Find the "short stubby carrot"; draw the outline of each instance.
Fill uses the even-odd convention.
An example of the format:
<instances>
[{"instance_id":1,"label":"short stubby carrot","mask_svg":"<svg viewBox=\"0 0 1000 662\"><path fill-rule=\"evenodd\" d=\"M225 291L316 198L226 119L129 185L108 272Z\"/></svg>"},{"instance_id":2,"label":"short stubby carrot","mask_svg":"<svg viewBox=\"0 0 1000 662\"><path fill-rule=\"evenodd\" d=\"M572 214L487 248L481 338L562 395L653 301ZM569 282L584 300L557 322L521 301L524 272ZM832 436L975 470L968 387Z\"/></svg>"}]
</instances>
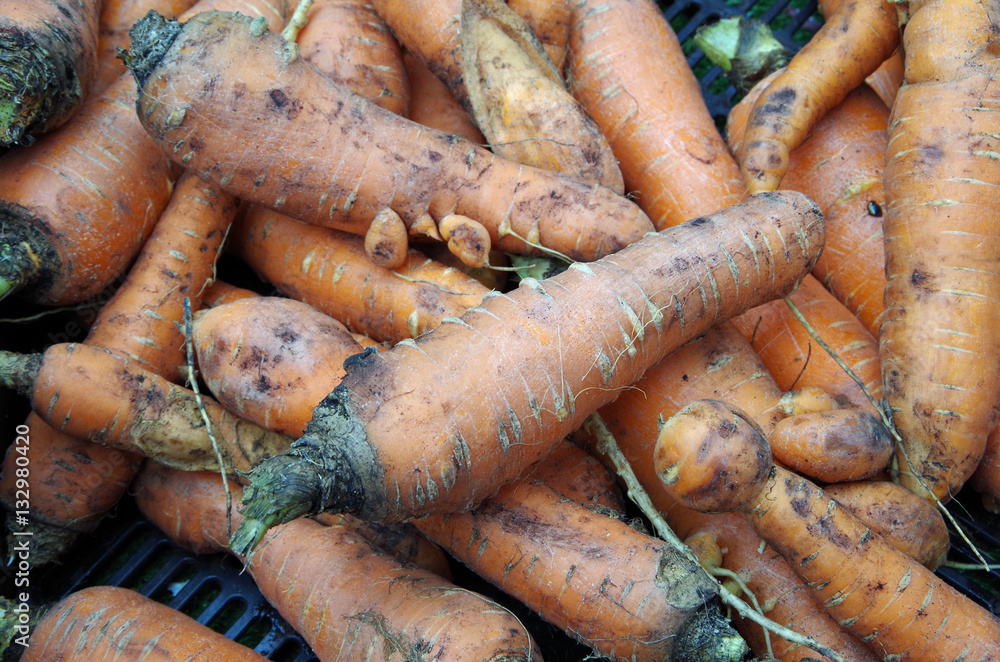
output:
<instances>
[{"instance_id":1,"label":"short stubby carrot","mask_svg":"<svg viewBox=\"0 0 1000 662\"><path fill-rule=\"evenodd\" d=\"M885 312L880 335L880 354L886 400L901 440L894 467L899 482L913 491L945 501L953 497L977 468L1000 409L1000 333L1000 222L993 212L1000 204L1000 119L1000 86L996 79L998 34L993 27L1000 5L988 2L922 2L904 29L907 84L900 89L891 117L884 175L886 198L884 225L886 268Z\"/></svg>"},{"instance_id":2,"label":"short stubby carrot","mask_svg":"<svg viewBox=\"0 0 1000 662\"><path fill-rule=\"evenodd\" d=\"M803 141L818 120L841 101L886 59L895 51L900 42L899 15L896 4L888 0L865 0L857 2L845 2L832 13L822 27L789 62L785 70L768 85L756 102L748 120L745 144L740 161L740 169L750 194L777 189L788 167L789 153Z\"/></svg>"},{"instance_id":3,"label":"short stubby carrot","mask_svg":"<svg viewBox=\"0 0 1000 662\"><path fill-rule=\"evenodd\" d=\"M234 549L247 550L276 522L323 510L353 511L366 520L400 520L432 512L464 510L474 506L546 454L592 412L615 397L676 347L757 301L771 299L790 288L814 262L822 237L822 222L810 200L797 193L785 192L756 198L645 238L610 257L590 263L578 263L546 280L523 279L516 291L487 295L482 304L413 341L405 341L384 352L364 353L349 362L344 381L314 410L313 419L293 449L254 471L245 496L245 520ZM397 443L404 430L409 443Z\"/></svg>"},{"instance_id":4,"label":"short stubby carrot","mask_svg":"<svg viewBox=\"0 0 1000 662\"><path fill-rule=\"evenodd\" d=\"M300 220L364 235L374 216L389 207L410 227L425 215L437 221L454 212L471 218L488 228L493 247L514 252L531 252L540 245L580 260L591 260L621 249L652 229L648 218L629 200L599 186L587 185L567 176L516 164L450 135L435 132L370 103L341 86L302 59L292 58L283 39L246 16L205 11L182 25L152 14L136 25L156 38L141 40L134 30L129 60L140 87L137 112L147 131L181 165L206 177L243 200L258 203ZM242 53L237 63L228 55L233 52Z\"/></svg>"},{"instance_id":5,"label":"short stubby carrot","mask_svg":"<svg viewBox=\"0 0 1000 662\"><path fill-rule=\"evenodd\" d=\"M729 153L708 110L697 78L689 67L679 41L657 4L651 0L586 0L572 4L570 48L566 67L569 87L605 133L620 164L627 190L659 230L735 203L746 194L737 165Z\"/></svg>"},{"instance_id":6,"label":"short stubby carrot","mask_svg":"<svg viewBox=\"0 0 1000 662\"><path fill-rule=\"evenodd\" d=\"M774 465L767 443L746 414L721 401L703 400L690 404L665 422L657 440L653 460L667 490L686 507L712 512L743 511L756 531L786 558L837 622L867 643L877 654L899 661L996 660L1000 637L1000 619L893 546L807 479Z\"/></svg>"}]
</instances>

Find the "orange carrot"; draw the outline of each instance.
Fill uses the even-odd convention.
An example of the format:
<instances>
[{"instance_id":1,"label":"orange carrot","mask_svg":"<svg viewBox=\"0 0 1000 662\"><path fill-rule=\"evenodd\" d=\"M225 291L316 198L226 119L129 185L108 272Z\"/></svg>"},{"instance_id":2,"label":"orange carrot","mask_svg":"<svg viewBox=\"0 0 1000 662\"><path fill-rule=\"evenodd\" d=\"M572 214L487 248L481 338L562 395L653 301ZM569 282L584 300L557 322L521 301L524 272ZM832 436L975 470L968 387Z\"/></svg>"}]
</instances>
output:
<instances>
[{"instance_id":1,"label":"orange carrot","mask_svg":"<svg viewBox=\"0 0 1000 662\"><path fill-rule=\"evenodd\" d=\"M839 483L825 486L824 492L850 511L900 551L932 570L936 570L946 559L950 546L950 535L943 516L939 510L913 492L895 483L883 480L864 481Z\"/></svg>"},{"instance_id":2,"label":"orange carrot","mask_svg":"<svg viewBox=\"0 0 1000 662\"><path fill-rule=\"evenodd\" d=\"M692 659L695 650L712 660L742 660L747 647L720 616L715 601L719 589L693 562L671 545L644 534L617 519L592 511L559 489L569 481L551 473L546 481L530 472L468 513L437 515L415 521L418 528L485 579L534 609L541 617L609 659L642 661Z\"/></svg>"},{"instance_id":3,"label":"orange carrot","mask_svg":"<svg viewBox=\"0 0 1000 662\"><path fill-rule=\"evenodd\" d=\"M462 510L474 506L549 452L593 411L615 398L653 364L687 340L758 301L770 299L794 283L812 265L823 227L807 197L792 192L758 197L660 233L651 234L611 257L591 263L578 263L544 282L526 278L513 293L489 295L480 306L416 339L348 362L345 379L314 413L311 424L292 450L254 471L245 497L244 524L233 545L236 550L252 549L260 535L274 523L316 511L348 511L370 520L405 520L425 513ZM746 251L744 239L752 234L763 244L785 247L782 256L763 250ZM402 429L407 430L408 444L396 442Z\"/></svg>"},{"instance_id":4,"label":"orange carrot","mask_svg":"<svg viewBox=\"0 0 1000 662\"><path fill-rule=\"evenodd\" d=\"M747 415L720 401L694 402L667 420L657 440L653 461L668 491L685 506L701 510L745 512L755 530L787 559L834 618L880 654L900 660L994 660L1000 640L1000 620L895 548L811 482L773 464L766 441Z\"/></svg>"},{"instance_id":5,"label":"orange carrot","mask_svg":"<svg viewBox=\"0 0 1000 662\"><path fill-rule=\"evenodd\" d=\"M652 226L633 203L601 187L588 186L568 177L515 164L449 135L437 133L365 101L302 60L286 61L284 40L245 17L207 11L181 25L152 15L141 25L154 31L157 38L133 43L129 58L141 87L137 106L145 128L169 154L185 167L207 177L240 198L266 206L298 219L364 235L374 215L388 207L399 214L409 228L426 213L436 221L453 212L473 218L488 229L494 247L522 253L539 244L576 259L589 260L615 251L641 237ZM173 39L166 51L149 58L149 50L168 38ZM305 135L310 135L309 147L288 148ZM244 53L237 64L226 53ZM255 72L250 78L239 72L245 69ZM230 127L223 136L217 126ZM354 140L341 140L344 131Z\"/></svg>"},{"instance_id":6,"label":"orange carrot","mask_svg":"<svg viewBox=\"0 0 1000 662\"><path fill-rule=\"evenodd\" d=\"M0 151L14 145L29 145L36 136L51 131L64 123L76 111L93 87L97 69L98 24L102 0L57 1L40 3L32 0L7 0L0 11L0 90Z\"/></svg>"},{"instance_id":7,"label":"orange carrot","mask_svg":"<svg viewBox=\"0 0 1000 662\"><path fill-rule=\"evenodd\" d=\"M268 429L292 436L300 436L314 408L338 384L345 373L342 364L347 357L363 350L342 324L304 303L288 299L254 296L204 311L196 317L192 326L192 337L202 378L218 401L231 412Z\"/></svg>"},{"instance_id":8,"label":"orange carrot","mask_svg":"<svg viewBox=\"0 0 1000 662\"><path fill-rule=\"evenodd\" d=\"M362 0L314 0L306 18L307 22L296 39L301 57L329 75L353 92L390 111L405 116L409 105L409 86L400 46L370 2Z\"/></svg>"},{"instance_id":9,"label":"orange carrot","mask_svg":"<svg viewBox=\"0 0 1000 662\"><path fill-rule=\"evenodd\" d=\"M224 281L218 280L214 280L211 284L202 291L199 296L200 303L199 307L210 308L222 305L229 302L238 301L244 298L260 296L257 292L249 289L236 286Z\"/></svg>"},{"instance_id":10,"label":"orange carrot","mask_svg":"<svg viewBox=\"0 0 1000 662\"><path fill-rule=\"evenodd\" d=\"M543 46L557 71L562 71L567 54L569 41L571 11L568 0L507 0L506 4L520 16L531 29Z\"/></svg>"},{"instance_id":11,"label":"orange carrot","mask_svg":"<svg viewBox=\"0 0 1000 662\"><path fill-rule=\"evenodd\" d=\"M892 112L884 176L886 199L884 224L887 281L880 347L886 401L901 439L895 463L897 482L923 495L945 501L952 497L977 468L1000 410L1000 335L992 331L1000 326L1000 273L995 262L1000 250L1000 228L988 212L1000 204L1000 174L994 154L1000 150L994 110L1000 105L1000 89L992 73L998 62L992 28L996 6L967 2L928 2L920 4L905 27L906 84L901 88Z\"/></svg>"},{"instance_id":12,"label":"orange carrot","mask_svg":"<svg viewBox=\"0 0 1000 662\"><path fill-rule=\"evenodd\" d=\"M263 278L287 295L305 302L341 322L354 332L361 332L378 341L396 342L417 336L437 326L447 317L460 315L480 302L489 291L476 280L460 271L430 260L412 248L408 253L406 263L394 270L374 266L368 258L361 237L329 229L308 225L262 207L253 207L233 226L230 248Z\"/></svg>"},{"instance_id":13,"label":"orange carrot","mask_svg":"<svg viewBox=\"0 0 1000 662\"><path fill-rule=\"evenodd\" d=\"M679 42L658 5L650 0L616 0L612 2L588 0L572 5L572 26L567 76L571 90L604 131L620 164L627 192L631 193L659 230L733 204L746 194L737 166L730 155L707 108L697 80L687 63Z\"/></svg>"},{"instance_id":14,"label":"orange carrot","mask_svg":"<svg viewBox=\"0 0 1000 662\"><path fill-rule=\"evenodd\" d=\"M882 217L885 200L882 181L888 137L888 110L867 86L859 86L817 123L810 136L789 154L789 170L782 182L782 188L800 191L814 199L823 211L827 227L826 247L812 274L864 324L873 337L877 338L884 309L885 274ZM762 87L758 86L729 112L727 140L737 158L742 152L746 119Z\"/></svg>"},{"instance_id":15,"label":"orange carrot","mask_svg":"<svg viewBox=\"0 0 1000 662\"><path fill-rule=\"evenodd\" d=\"M204 397L200 408L194 393L102 348L73 343L52 345L43 354L23 355L0 351L0 384L14 389L32 401L32 408L41 418L58 430L108 446L143 454L186 470L219 470L213 435L226 470L247 471L262 460L286 449L291 440L231 414L209 397ZM210 426L205 423L203 415L209 419Z\"/></svg>"},{"instance_id":16,"label":"orange carrot","mask_svg":"<svg viewBox=\"0 0 1000 662\"><path fill-rule=\"evenodd\" d=\"M411 90L411 102L407 117L417 123L442 132L459 136L474 144L484 145L487 141L465 110L458 102L440 79L432 73L420 58L410 53L404 53L404 59Z\"/></svg>"},{"instance_id":17,"label":"orange carrot","mask_svg":"<svg viewBox=\"0 0 1000 662\"><path fill-rule=\"evenodd\" d=\"M750 193L777 189L788 167L788 154L806 138L818 120L841 101L897 49L900 37L897 6L889 0L870 0L863 2L843 2L827 19L823 26L789 62L785 70L768 85L755 103L748 120L740 166L744 181Z\"/></svg>"},{"instance_id":18,"label":"orange carrot","mask_svg":"<svg viewBox=\"0 0 1000 662\"><path fill-rule=\"evenodd\" d=\"M817 386L832 395L842 406L876 413L875 409L856 382L819 346L806 329L793 315L784 301L775 300L741 315L733 320L753 346L783 390L800 387ZM789 297L819 335L860 378L868 391L877 400L882 396L882 385L879 372L878 347L875 340L856 317L810 274L803 279L800 287Z\"/></svg>"},{"instance_id":19,"label":"orange carrot","mask_svg":"<svg viewBox=\"0 0 1000 662\"><path fill-rule=\"evenodd\" d=\"M536 644L515 618L492 601L396 559L375 548L348 526L326 526L305 517L278 528L254 555L244 562L263 594L306 641L320 660L375 659L490 660L517 662L540 660ZM149 463L137 485L137 500L144 515L178 544L202 552L226 550L227 520L226 497L220 476L207 472L176 472ZM240 513L231 512L233 523L239 523ZM239 486L231 486L238 498Z\"/></svg>"},{"instance_id":20,"label":"orange carrot","mask_svg":"<svg viewBox=\"0 0 1000 662\"><path fill-rule=\"evenodd\" d=\"M55 662L59 660L121 662L139 659L149 662L169 662L179 660L191 662L264 662L267 658L211 629L179 611L125 588L110 586L95 586L74 592L49 609L30 637L20 659L24 662Z\"/></svg>"}]
</instances>

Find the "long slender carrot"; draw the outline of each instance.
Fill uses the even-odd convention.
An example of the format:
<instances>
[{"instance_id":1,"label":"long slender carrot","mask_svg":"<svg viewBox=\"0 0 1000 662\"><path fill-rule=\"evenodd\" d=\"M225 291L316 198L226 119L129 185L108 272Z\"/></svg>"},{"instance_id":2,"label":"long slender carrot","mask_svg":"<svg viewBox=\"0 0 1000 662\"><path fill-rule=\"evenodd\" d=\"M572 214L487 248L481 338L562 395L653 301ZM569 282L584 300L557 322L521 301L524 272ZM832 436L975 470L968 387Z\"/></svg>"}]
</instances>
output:
<instances>
[{"instance_id":1,"label":"long slender carrot","mask_svg":"<svg viewBox=\"0 0 1000 662\"><path fill-rule=\"evenodd\" d=\"M515 617L487 598L396 559L375 548L348 525L326 526L304 517L278 528L252 557L243 560L263 594L306 641L321 661L360 659L412 660L418 659L507 662L541 660L537 646ZM227 520L226 495L218 473L173 471L150 463L137 484L137 500L144 515L178 544L204 552L226 550ZM240 513L230 512L234 524L240 522ZM239 497L239 486L230 487Z\"/></svg>"},{"instance_id":2,"label":"long slender carrot","mask_svg":"<svg viewBox=\"0 0 1000 662\"><path fill-rule=\"evenodd\" d=\"M711 660L741 660L747 650L744 643L720 616L715 601L719 592L706 573L699 572L695 563L671 545L644 534L617 519L594 512L575 499L566 497L558 487L566 481L550 474L546 481L529 472L520 481L508 486L470 512L432 516L415 521L417 526L464 564L600 654L611 659L643 661L692 658L695 651Z\"/></svg>"},{"instance_id":3,"label":"long slender carrot","mask_svg":"<svg viewBox=\"0 0 1000 662\"><path fill-rule=\"evenodd\" d=\"M302 57L347 87L353 92L384 108L406 117L409 101L409 84L400 46L370 2L363 0L315 0L307 14L306 23L296 39Z\"/></svg>"},{"instance_id":4,"label":"long slender carrot","mask_svg":"<svg viewBox=\"0 0 1000 662\"><path fill-rule=\"evenodd\" d=\"M194 298L213 276L216 259L229 225L236 212L236 200L194 177L180 179L171 199L123 283L97 316L85 341L127 357L168 380L177 381L184 359L181 326L184 297ZM140 464L141 456L119 449L102 447L87 440L72 437L47 425L34 413L27 422L32 434L28 455L35 478L29 508L16 508L17 456L8 453L0 470L0 500L9 513L28 510L36 543L32 560L38 566L57 561L67 548L65 541L93 528L119 499ZM51 546L42 542L52 536Z\"/></svg>"},{"instance_id":5,"label":"long slender carrot","mask_svg":"<svg viewBox=\"0 0 1000 662\"><path fill-rule=\"evenodd\" d=\"M78 108L94 86L97 68L98 26L102 0L38 2L31 0L7 0L0 11L0 150L19 144L30 144L35 136L51 131L64 123Z\"/></svg>"},{"instance_id":6,"label":"long slender carrot","mask_svg":"<svg viewBox=\"0 0 1000 662\"><path fill-rule=\"evenodd\" d=\"M111 586L94 586L77 591L50 608L42 620L33 631L20 659L24 662L56 662L61 660L123 662L139 659L149 662L169 662L179 660L191 662L264 662L267 658L211 629L183 613L126 588Z\"/></svg>"},{"instance_id":7,"label":"long slender carrot","mask_svg":"<svg viewBox=\"0 0 1000 662\"><path fill-rule=\"evenodd\" d=\"M134 362L97 347L74 343L52 345L43 354L21 355L0 351L0 383L31 399L34 412L58 430L108 446L144 454L161 462L189 470L219 470L219 454L226 471L247 471L262 460L286 449L292 440L234 416L206 395L200 404L193 392L142 368Z\"/></svg>"},{"instance_id":8,"label":"long slender carrot","mask_svg":"<svg viewBox=\"0 0 1000 662\"><path fill-rule=\"evenodd\" d=\"M231 412L269 429L296 437L302 433L314 407L339 383L345 372L342 366L344 359L363 350L342 324L304 303L285 298L257 297L244 299L202 312L195 319L192 328L192 338L197 354L201 376L217 400Z\"/></svg>"},{"instance_id":9,"label":"long slender carrot","mask_svg":"<svg viewBox=\"0 0 1000 662\"><path fill-rule=\"evenodd\" d=\"M752 526L787 559L832 616L881 655L900 660L994 660L1000 643L1000 620L920 564L901 553L811 482L773 464L766 442L745 414L720 401L697 401L669 418L660 432L653 460L668 490L687 507L717 511L740 511L746 513Z\"/></svg>"},{"instance_id":10,"label":"long slender carrot","mask_svg":"<svg viewBox=\"0 0 1000 662\"><path fill-rule=\"evenodd\" d=\"M353 331L363 333L377 340L394 342L415 337L437 326L447 317L460 315L480 302L489 291L472 277L427 258L417 250L410 248L405 264L392 270L373 265L367 257L361 238L355 235L306 224L262 207L252 207L233 227L230 248L261 277L289 296L307 303L340 321Z\"/></svg>"},{"instance_id":11,"label":"long slender carrot","mask_svg":"<svg viewBox=\"0 0 1000 662\"><path fill-rule=\"evenodd\" d=\"M891 116L885 174L886 311L881 328L880 351L886 399L902 441L896 460L898 482L916 492L945 501L951 498L974 472L984 452L987 437L998 420L1000 336L990 330L1000 326L1000 274L996 261L1000 251L1000 228L990 211L1000 204L1000 171L994 155L1000 151L1000 126L994 116L1000 104L1000 89L995 80L997 36L992 27L999 9L996 3L926 2L913 13L905 27L906 83L899 93Z\"/></svg>"},{"instance_id":12,"label":"long slender carrot","mask_svg":"<svg viewBox=\"0 0 1000 662\"><path fill-rule=\"evenodd\" d=\"M234 549L247 550L276 522L323 510L352 510L365 519L407 519L424 513L463 510L475 505L547 453L593 411L614 398L648 368L685 341L756 301L774 298L812 265L823 227L807 197L786 192L754 199L646 238L601 261L579 264L545 281L523 280L514 292L487 296L482 305L418 338L349 362L345 379L315 412L311 424L292 450L254 471L245 497L244 526L235 535ZM395 443L404 428L411 443ZM753 249L745 242L756 236Z\"/></svg>"},{"instance_id":13,"label":"long slender carrot","mask_svg":"<svg viewBox=\"0 0 1000 662\"><path fill-rule=\"evenodd\" d=\"M745 145L740 160L740 169L750 194L777 189L788 167L788 154L803 141L818 120L841 101L897 49L900 39L898 6L888 0L864 0L859 2L843 2L827 19L823 26L789 62L785 70L771 82L756 102L747 123Z\"/></svg>"},{"instance_id":14,"label":"long slender carrot","mask_svg":"<svg viewBox=\"0 0 1000 662\"><path fill-rule=\"evenodd\" d=\"M697 79L688 65L678 40L657 4L651 0L589 0L572 4L572 26L567 76L571 90L603 129L621 166L626 188L659 230L735 203L746 194L738 168L727 149L708 110Z\"/></svg>"},{"instance_id":15,"label":"long slender carrot","mask_svg":"<svg viewBox=\"0 0 1000 662\"><path fill-rule=\"evenodd\" d=\"M884 205L883 174L888 137L889 110L879 100L869 87L861 85L816 123L809 137L789 154L789 169L782 182L782 188L800 191L814 199L823 211L827 227L826 247L813 272L814 276L863 323L873 337L877 338L884 309L885 276L882 219ZM727 141L737 158L742 152L747 117L762 88L758 85L728 113Z\"/></svg>"},{"instance_id":16,"label":"long slender carrot","mask_svg":"<svg viewBox=\"0 0 1000 662\"><path fill-rule=\"evenodd\" d=\"M134 32L130 54L133 72L142 83L137 106L144 125L172 158L245 200L257 202L300 220L364 234L376 214L389 207L409 226L428 214L436 222L454 212L472 218L488 229L493 246L515 252L528 252L537 244L585 261L611 253L641 237L651 226L641 210L625 198L600 187L589 186L565 176L515 164L448 135L437 133L366 102L300 59L286 62L286 45L278 35L261 29L248 17L205 12L182 25L151 17L139 25L157 37L138 41ZM313 137L308 146L289 149L305 134ZM236 63L225 53L245 53ZM165 52L155 46L171 39ZM255 72L251 78L240 73L243 68ZM216 127L230 127L223 136ZM343 131L355 138L342 140Z\"/></svg>"}]
</instances>

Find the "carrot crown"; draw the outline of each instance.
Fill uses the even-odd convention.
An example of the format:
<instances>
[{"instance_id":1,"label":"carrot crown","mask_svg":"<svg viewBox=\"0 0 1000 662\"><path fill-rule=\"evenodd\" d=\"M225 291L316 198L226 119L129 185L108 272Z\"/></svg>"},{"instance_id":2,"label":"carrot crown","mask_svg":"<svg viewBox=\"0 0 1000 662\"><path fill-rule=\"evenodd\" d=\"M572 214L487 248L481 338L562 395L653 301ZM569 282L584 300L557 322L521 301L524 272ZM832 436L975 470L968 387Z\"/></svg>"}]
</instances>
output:
<instances>
[{"instance_id":1,"label":"carrot crown","mask_svg":"<svg viewBox=\"0 0 1000 662\"><path fill-rule=\"evenodd\" d=\"M165 18L152 9L147 15L135 23L129 33L131 42L129 49L119 49L118 56L134 76L141 90L151 72L157 66L180 32L181 24L178 20Z\"/></svg>"}]
</instances>

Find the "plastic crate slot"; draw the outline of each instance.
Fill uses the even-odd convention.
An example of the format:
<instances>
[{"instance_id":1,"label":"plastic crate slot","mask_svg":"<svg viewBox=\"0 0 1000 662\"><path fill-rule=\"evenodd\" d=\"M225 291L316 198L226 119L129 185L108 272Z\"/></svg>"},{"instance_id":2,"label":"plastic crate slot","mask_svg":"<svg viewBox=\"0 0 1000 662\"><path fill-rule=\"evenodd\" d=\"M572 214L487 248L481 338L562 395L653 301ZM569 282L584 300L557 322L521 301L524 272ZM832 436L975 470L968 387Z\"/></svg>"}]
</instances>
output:
<instances>
[{"instance_id":1,"label":"plastic crate slot","mask_svg":"<svg viewBox=\"0 0 1000 662\"><path fill-rule=\"evenodd\" d=\"M196 566L190 558L185 557L180 560L154 590L149 590L148 597L168 605L180 592L198 573Z\"/></svg>"},{"instance_id":2,"label":"plastic crate slot","mask_svg":"<svg viewBox=\"0 0 1000 662\"><path fill-rule=\"evenodd\" d=\"M170 605L202 623L203 621L200 617L222 592L222 586L217 578L212 577L196 583L190 582Z\"/></svg>"},{"instance_id":3,"label":"plastic crate slot","mask_svg":"<svg viewBox=\"0 0 1000 662\"><path fill-rule=\"evenodd\" d=\"M304 651L304 649L300 642L294 639L286 639L267 657L274 662L298 662Z\"/></svg>"},{"instance_id":4,"label":"plastic crate slot","mask_svg":"<svg viewBox=\"0 0 1000 662\"><path fill-rule=\"evenodd\" d=\"M215 613L206 623L207 626L216 631L229 636L229 632L242 616L248 612L248 603L246 599L241 596L237 595L227 599Z\"/></svg>"}]
</instances>

